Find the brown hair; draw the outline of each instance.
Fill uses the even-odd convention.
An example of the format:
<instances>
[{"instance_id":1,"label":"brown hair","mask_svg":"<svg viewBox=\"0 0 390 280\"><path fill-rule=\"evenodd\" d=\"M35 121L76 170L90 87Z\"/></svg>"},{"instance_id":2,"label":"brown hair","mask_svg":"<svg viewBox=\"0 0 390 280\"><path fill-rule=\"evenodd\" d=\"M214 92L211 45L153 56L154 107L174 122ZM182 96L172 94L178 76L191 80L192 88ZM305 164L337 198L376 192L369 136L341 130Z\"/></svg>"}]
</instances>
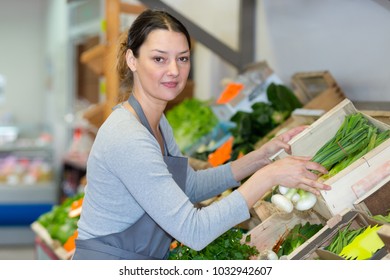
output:
<instances>
[{"instance_id":1,"label":"brown hair","mask_svg":"<svg viewBox=\"0 0 390 280\"><path fill-rule=\"evenodd\" d=\"M120 38L121 44L118 53L117 69L119 76L120 90L119 101L123 101L127 99L133 87L133 74L127 65L125 56L128 49L131 49L135 57L139 57L139 49L142 45L151 31L158 29L170 30L184 34L186 36L189 47L191 50L191 45L190 36L185 26L178 20L167 12L160 10L155 10L147 9L138 16L132 24L127 32L122 33Z\"/></svg>"}]
</instances>

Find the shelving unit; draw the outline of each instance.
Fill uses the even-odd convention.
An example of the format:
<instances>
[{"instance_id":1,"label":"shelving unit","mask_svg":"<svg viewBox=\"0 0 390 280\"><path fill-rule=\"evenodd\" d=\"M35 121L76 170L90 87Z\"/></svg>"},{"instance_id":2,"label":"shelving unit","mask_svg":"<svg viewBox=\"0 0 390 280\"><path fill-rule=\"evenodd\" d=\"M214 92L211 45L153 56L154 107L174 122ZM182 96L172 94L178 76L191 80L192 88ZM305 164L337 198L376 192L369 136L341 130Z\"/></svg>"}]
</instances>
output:
<instances>
[{"instance_id":1,"label":"shelving unit","mask_svg":"<svg viewBox=\"0 0 390 280\"><path fill-rule=\"evenodd\" d=\"M120 16L122 13L131 14L140 14L146 7L142 5L136 5L122 2L119 0L105 0L105 24L106 28L103 42L92 48L86 51L81 55L80 60L92 69L98 75L104 76L105 82L106 97L100 106L94 107L92 112L87 112L88 118L97 120L98 128L101 124L108 116L117 102L119 91L119 80L117 72L115 71L116 55L119 36L120 38Z\"/></svg>"},{"instance_id":2,"label":"shelving unit","mask_svg":"<svg viewBox=\"0 0 390 280\"><path fill-rule=\"evenodd\" d=\"M8 143L3 143L0 146L1 171L0 176L0 245L17 244L33 244L34 240L34 235L30 228L30 224L34 221L42 214L51 210L54 205L58 203L58 187L56 181L55 171L53 167L53 150L50 143L44 143L30 139L21 139ZM35 174L39 167L40 172Z\"/></svg>"}]
</instances>

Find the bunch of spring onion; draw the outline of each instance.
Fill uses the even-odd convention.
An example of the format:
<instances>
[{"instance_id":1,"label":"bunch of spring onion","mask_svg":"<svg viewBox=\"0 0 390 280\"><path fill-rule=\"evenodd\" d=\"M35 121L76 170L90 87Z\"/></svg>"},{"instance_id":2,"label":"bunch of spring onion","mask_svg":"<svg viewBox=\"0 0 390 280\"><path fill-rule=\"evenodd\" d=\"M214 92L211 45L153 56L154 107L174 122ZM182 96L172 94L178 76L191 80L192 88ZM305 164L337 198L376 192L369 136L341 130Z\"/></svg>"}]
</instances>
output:
<instances>
[{"instance_id":1,"label":"bunch of spring onion","mask_svg":"<svg viewBox=\"0 0 390 280\"><path fill-rule=\"evenodd\" d=\"M305 211L310 209L314 206L317 201L316 197L313 193L300 189L292 188L288 188L284 186L278 185L278 193L273 194L271 198L271 202L279 209L283 211L288 213L292 212L294 208L299 211Z\"/></svg>"},{"instance_id":2,"label":"bunch of spring onion","mask_svg":"<svg viewBox=\"0 0 390 280\"><path fill-rule=\"evenodd\" d=\"M312 159L312 161L322 164L330 173L323 175L322 179L328 179L347 167L348 166L382 143L390 137L390 130L386 130L381 133L378 128L373 125L360 113L355 113L346 116L342 124L334 136L324 145L319 149Z\"/></svg>"}]
</instances>

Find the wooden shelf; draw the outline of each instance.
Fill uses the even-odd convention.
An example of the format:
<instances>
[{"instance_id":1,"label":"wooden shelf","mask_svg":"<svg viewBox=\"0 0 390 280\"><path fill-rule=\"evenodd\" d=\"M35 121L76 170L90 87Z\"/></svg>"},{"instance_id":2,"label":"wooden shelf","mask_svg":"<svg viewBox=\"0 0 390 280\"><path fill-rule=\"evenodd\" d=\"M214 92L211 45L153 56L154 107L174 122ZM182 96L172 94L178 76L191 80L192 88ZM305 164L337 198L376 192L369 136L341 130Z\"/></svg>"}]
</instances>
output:
<instances>
[{"instance_id":1,"label":"wooden shelf","mask_svg":"<svg viewBox=\"0 0 390 280\"><path fill-rule=\"evenodd\" d=\"M143 12L146 8L144 5L137 5L125 3L120 3L120 11L124 13L131 14L139 14Z\"/></svg>"},{"instance_id":2,"label":"wooden shelf","mask_svg":"<svg viewBox=\"0 0 390 280\"><path fill-rule=\"evenodd\" d=\"M104 75L104 69L105 67L104 58L106 54L106 49L107 49L106 45L100 44L89 49L83 53L82 54L80 58L80 61L85 64L98 75Z\"/></svg>"}]
</instances>

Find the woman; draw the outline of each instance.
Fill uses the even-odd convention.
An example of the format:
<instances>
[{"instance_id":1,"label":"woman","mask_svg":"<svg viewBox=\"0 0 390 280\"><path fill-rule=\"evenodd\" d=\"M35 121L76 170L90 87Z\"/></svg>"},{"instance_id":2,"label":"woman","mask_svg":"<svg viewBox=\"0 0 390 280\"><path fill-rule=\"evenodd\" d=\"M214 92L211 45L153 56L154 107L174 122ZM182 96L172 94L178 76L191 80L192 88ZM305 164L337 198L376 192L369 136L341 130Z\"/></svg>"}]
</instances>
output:
<instances>
[{"instance_id":1,"label":"woman","mask_svg":"<svg viewBox=\"0 0 390 280\"><path fill-rule=\"evenodd\" d=\"M73 259L167 259L169 252L169 244L175 239L196 250L200 250L226 231L249 218L249 210L269 189L278 184L307 190L316 194L330 187L316 181L317 177L311 170L316 170L321 173L327 172L323 167L302 157L290 157L270 163L269 157L281 149L290 150L287 142L304 128L294 129L278 137L256 150L237 160L218 167L195 172L182 155L173 137L172 130L163 113L167 103L177 97L185 86L190 69L190 37L185 27L176 19L164 11L145 10L133 23L128 32L128 38L120 50L118 67L123 85L129 94L128 100L118 105L100 128L93 145L87 165L87 183L82 213L78 225L78 237ZM239 187L225 198L201 209L196 208L194 204L219 194L228 188ZM240 186L240 180L252 176Z\"/></svg>"}]
</instances>

